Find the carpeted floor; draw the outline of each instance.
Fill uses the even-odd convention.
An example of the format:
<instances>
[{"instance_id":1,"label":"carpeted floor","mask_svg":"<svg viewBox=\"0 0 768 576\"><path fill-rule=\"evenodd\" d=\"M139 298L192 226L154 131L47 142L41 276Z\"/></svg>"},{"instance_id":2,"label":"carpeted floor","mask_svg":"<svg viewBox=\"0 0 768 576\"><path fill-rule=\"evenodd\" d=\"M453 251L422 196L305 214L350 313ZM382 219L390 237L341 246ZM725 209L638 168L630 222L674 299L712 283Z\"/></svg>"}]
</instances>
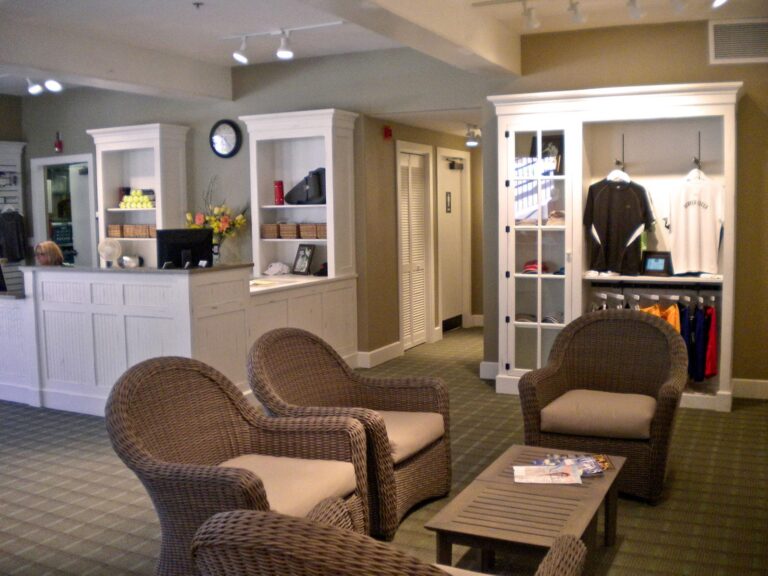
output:
<instances>
[{"instance_id":1,"label":"carpeted floor","mask_svg":"<svg viewBox=\"0 0 768 576\"><path fill-rule=\"evenodd\" d=\"M140 483L112 452L102 419L0 402L0 575L152 575L159 542L159 526L150 501ZM768 567L768 402L736 400L731 414L681 408L671 451L671 472L664 501L655 506L620 498L617 545L611 549L597 548L588 570L597 575L767 575ZM450 386L454 495L510 444L523 441L518 397L494 394L493 385L475 376L482 356L482 332L477 329L450 331L441 343L413 348L406 355L367 372L384 375L435 375L443 378ZM415 509L402 524L392 545L430 562L435 561L434 535L422 527L448 500L442 498ZM533 552L498 556L496 574L532 574L540 557ZM478 568L479 555L455 546L454 562L466 568Z\"/></svg>"}]
</instances>

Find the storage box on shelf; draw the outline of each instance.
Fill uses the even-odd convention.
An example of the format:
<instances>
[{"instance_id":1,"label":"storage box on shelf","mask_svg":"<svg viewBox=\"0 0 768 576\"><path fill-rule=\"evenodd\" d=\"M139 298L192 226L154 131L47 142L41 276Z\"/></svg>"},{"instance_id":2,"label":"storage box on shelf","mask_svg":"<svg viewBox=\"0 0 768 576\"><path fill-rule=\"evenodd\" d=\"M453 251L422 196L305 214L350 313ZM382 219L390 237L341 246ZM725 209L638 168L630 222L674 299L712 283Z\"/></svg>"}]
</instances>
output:
<instances>
[{"instance_id":1,"label":"storage box on shelf","mask_svg":"<svg viewBox=\"0 0 768 576\"><path fill-rule=\"evenodd\" d=\"M270 263L277 261L292 265L299 243L310 243L316 246L311 269L313 273L327 261L329 278L355 273L354 234L353 131L356 114L334 109L312 111L248 116L239 117L247 126L250 140L251 204L254 208L253 235L254 275L260 276ZM320 167L325 168L325 188L326 202L321 205L275 204L275 181L282 182L286 194L310 172ZM277 238L274 234L272 224L278 227Z\"/></svg>"},{"instance_id":2,"label":"storage box on shelf","mask_svg":"<svg viewBox=\"0 0 768 576\"><path fill-rule=\"evenodd\" d=\"M147 267L157 267L155 232L157 228L181 228L185 226L184 215L186 208L186 141L187 127L164 124L144 125L88 130L96 146L99 237L119 238L124 254L142 256Z\"/></svg>"}]
</instances>

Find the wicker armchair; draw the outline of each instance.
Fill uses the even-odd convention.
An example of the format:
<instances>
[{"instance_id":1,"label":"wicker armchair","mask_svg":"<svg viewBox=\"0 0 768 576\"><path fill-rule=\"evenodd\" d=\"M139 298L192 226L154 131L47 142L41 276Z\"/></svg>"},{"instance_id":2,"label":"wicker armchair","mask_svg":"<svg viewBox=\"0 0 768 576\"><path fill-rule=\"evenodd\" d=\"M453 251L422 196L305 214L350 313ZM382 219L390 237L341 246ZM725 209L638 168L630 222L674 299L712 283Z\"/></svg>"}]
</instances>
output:
<instances>
[{"instance_id":1,"label":"wicker armchair","mask_svg":"<svg viewBox=\"0 0 768 576\"><path fill-rule=\"evenodd\" d=\"M426 377L402 379L366 377L354 372L332 348L320 338L306 331L293 328L279 328L264 334L251 348L248 362L249 382L255 396L271 414L282 416L311 416L332 415L352 417L364 424L368 443L369 491L372 533L387 540L393 537L402 518L419 501L448 494L451 484L451 466L449 432L449 404L447 388L439 379ZM409 450L399 450L410 442Z\"/></svg>"},{"instance_id":2,"label":"wicker armchair","mask_svg":"<svg viewBox=\"0 0 768 576\"><path fill-rule=\"evenodd\" d=\"M321 526L305 519L294 518L270 512L248 511L233 511L216 514L202 525L193 539L192 553L202 576L411 576L481 575L479 573L445 566L427 564L384 543L363 535L348 533L333 527ZM585 565L587 550L582 541L572 536L567 535L557 538L536 571L536 576L580 576Z\"/></svg>"},{"instance_id":3,"label":"wicker armchair","mask_svg":"<svg viewBox=\"0 0 768 576\"><path fill-rule=\"evenodd\" d=\"M518 383L525 430L525 444L563 450L624 455L627 460L618 481L619 491L654 502L661 497L675 416L687 378L688 355L684 341L671 325L657 317L635 310L607 310L585 314L572 322L557 336L546 367L526 373Z\"/></svg>"},{"instance_id":4,"label":"wicker armchair","mask_svg":"<svg viewBox=\"0 0 768 576\"><path fill-rule=\"evenodd\" d=\"M106 408L106 425L114 450L123 461L141 480L152 500L159 518L162 536L156 574L168 576L196 574L190 551L192 537L199 526L214 513L233 509L278 510L361 532L367 532L367 471L364 428L356 420L338 417L295 419L274 419L260 414L225 376L201 362L186 358L162 357L145 361L130 368L113 387ZM319 484L315 473L319 469L327 474Z\"/></svg>"}]
</instances>

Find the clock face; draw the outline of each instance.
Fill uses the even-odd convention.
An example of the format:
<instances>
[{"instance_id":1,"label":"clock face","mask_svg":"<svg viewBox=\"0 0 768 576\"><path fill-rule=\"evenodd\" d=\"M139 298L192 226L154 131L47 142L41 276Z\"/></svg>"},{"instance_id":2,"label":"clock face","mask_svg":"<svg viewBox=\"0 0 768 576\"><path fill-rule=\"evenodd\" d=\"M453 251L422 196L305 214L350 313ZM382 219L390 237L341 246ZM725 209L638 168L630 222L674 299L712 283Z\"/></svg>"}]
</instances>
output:
<instances>
[{"instance_id":1,"label":"clock face","mask_svg":"<svg viewBox=\"0 0 768 576\"><path fill-rule=\"evenodd\" d=\"M210 145L214 153L219 156L225 158L233 157L240 149L242 139L241 132L237 124L230 120L220 120L215 124L211 130L209 140Z\"/></svg>"}]
</instances>

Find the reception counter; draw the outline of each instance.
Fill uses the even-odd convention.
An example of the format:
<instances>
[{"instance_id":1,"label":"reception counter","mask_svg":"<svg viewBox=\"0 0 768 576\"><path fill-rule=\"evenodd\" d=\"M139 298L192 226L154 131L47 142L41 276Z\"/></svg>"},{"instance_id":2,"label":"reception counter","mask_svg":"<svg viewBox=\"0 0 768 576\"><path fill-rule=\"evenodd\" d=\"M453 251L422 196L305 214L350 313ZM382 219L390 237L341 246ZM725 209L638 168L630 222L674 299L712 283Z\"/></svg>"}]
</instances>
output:
<instances>
[{"instance_id":1,"label":"reception counter","mask_svg":"<svg viewBox=\"0 0 768 576\"><path fill-rule=\"evenodd\" d=\"M356 279L352 277L328 279L287 277L251 280L251 263L203 269L176 270L100 268L24 267L24 295L0 295L0 399L84 413L102 415L112 385L127 368L149 357L175 355L199 359L218 369L247 393L246 364L248 349L259 336L274 327L291 326L305 328L323 337L351 364L356 366Z\"/></svg>"}]
</instances>

